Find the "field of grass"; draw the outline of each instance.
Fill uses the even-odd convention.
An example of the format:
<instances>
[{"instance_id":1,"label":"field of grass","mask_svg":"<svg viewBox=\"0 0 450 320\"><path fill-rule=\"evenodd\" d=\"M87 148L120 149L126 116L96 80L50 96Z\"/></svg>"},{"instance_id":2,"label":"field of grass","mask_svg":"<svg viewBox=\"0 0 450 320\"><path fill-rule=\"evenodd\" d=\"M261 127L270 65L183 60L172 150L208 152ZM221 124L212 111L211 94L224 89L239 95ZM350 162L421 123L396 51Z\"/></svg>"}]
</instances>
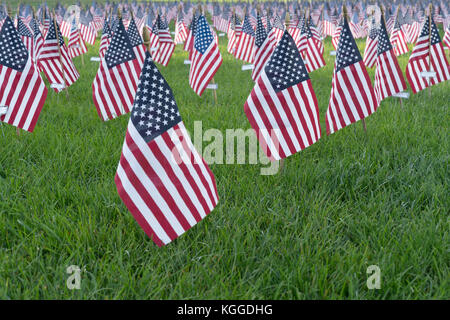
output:
<instances>
[{"instance_id":1,"label":"field of grass","mask_svg":"<svg viewBox=\"0 0 450 320\"><path fill-rule=\"evenodd\" d=\"M449 82L432 87L432 97L425 91L413 96L402 105L392 97L383 102L376 113L367 119L367 134L358 122L330 136L325 135L325 117L330 91L334 57L330 56L331 45L329 37L326 42L326 67L311 74L312 82L319 103L323 138L318 143L287 159L283 172L273 176L260 176L261 165L210 165L216 177L220 199L218 206L206 219L168 246L159 248L145 235L117 195L114 179L129 116L103 123L98 116L92 101L91 86L99 64L88 61L98 53L98 45L91 47L83 68L80 57L74 61L81 74L80 80L69 89L70 98L50 92L34 132L17 135L15 128L7 125L0 126L0 299L281 299L449 299L449 149ZM192 133L194 121L203 120L203 130L214 129L251 128L243 111L243 105L253 86L249 71L241 71L241 64L226 52L226 38L220 38L223 64L215 78L219 85L218 104L214 106L212 93L207 91L201 99L188 86L188 67L182 64L188 55L178 46L168 67L160 69L173 89L184 122ZM66 269L70 264L82 267L81 290L68 290ZM368 265L378 265L381 270L381 290L369 290L366 285ZM408 59L407 55L399 59L403 71ZM362 52L365 41L358 41Z\"/></svg>"}]
</instances>

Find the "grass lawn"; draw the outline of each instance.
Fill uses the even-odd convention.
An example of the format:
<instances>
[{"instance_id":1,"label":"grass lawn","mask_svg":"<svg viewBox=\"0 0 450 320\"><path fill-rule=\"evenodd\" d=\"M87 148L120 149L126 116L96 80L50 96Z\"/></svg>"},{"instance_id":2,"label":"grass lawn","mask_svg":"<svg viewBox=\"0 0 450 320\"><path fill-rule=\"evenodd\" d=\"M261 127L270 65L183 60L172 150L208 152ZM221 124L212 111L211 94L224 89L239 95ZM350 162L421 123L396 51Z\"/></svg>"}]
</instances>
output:
<instances>
[{"instance_id":1,"label":"grass lawn","mask_svg":"<svg viewBox=\"0 0 450 320\"><path fill-rule=\"evenodd\" d=\"M283 173L272 176L260 176L261 165L210 165L216 177L220 199L218 206L206 219L168 246L159 248L145 235L119 198L114 182L129 115L104 123L99 118L92 101L91 85L99 64L88 60L98 54L98 44L90 48L83 68L80 57L74 61L81 74L80 80L69 89L70 98L50 92L34 132L17 135L14 126L0 126L0 299L229 299L419 299L449 299L449 125L450 82L433 86L431 99L426 91L413 95L400 106L398 99L389 98L382 103L377 112L367 119L367 134L360 121L330 136L325 134L325 115L330 94L334 57L328 54L332 48L329 37L326 41L326 67L311 73L312 83L319 102L323 138L314 145L286 160ZM225 133L225 129L250 128L242 108L253 86L249 71L241 71L241 63L226 52L226 37L220 39L224 62L216 76L219 104L214 106L212 92L206 92L202 98L197 97L188 85L188 67L182 63L188 54L178 46L168 67L160 69L173 89L184 123L192 133L194 121L203 120L203 129L216 128ZM68 265L82 266L81 290L68 290L66 285ZM378 265L381 270L381 290L369 290L366 285L368 265ZM405 55L398 60L404 71L409 55ZM362 53L365 43L362 39L358 44Z\"/></svg>"}]
</instances>

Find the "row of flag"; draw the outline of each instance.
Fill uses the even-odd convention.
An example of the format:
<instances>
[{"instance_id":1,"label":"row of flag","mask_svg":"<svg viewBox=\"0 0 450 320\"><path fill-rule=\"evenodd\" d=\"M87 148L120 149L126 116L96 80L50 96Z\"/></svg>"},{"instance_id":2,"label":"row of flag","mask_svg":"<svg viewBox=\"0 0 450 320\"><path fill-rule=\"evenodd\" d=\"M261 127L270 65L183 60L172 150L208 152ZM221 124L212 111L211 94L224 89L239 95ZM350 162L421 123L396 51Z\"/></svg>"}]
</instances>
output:
<instances>
[{"instance_id":1,"label":"row of flag","mask_svg":"<svg viewBox=\"0 0 450 320\"><path fill-rule=\"evenodd\" d=\"M300 15L285 10L284 23L280 14L269 14L277 7L256 8L255 20L251 16L252 7L244 5L232 7L226 24L220 20L214 3L205 8L192 6L184 15L187 6L168 6L139 17L132 10L125 16L123 9L105 11L101 21L89 26L93 31L103 29L99 51L100 65L92 86L93 99L101 120L108 120L131 112L115 180L119 196L148 236L159 246L168 244L208 215L218 203L218 194L214 175L191 141L181 118L173 92L156 65L167 66L176 44L181 44L190 55L189 85L198 95L202 94L222 64L222 58L215 29L228 35L227 51L237 59L253 64L252 79L256 82L244 106L244 111L266 155L273 161L283 159L302 150L321 139L320 115L317 100L309 74L324 66L324 20L315 20L312 7ZM80 19L76 12L67 17L72 23L67 45L56 12L49 13L49 22L42 24L35 14L29 19L4 17L0 34L0 107L6 106L7 110L0 120L28 131L33 130L48 93L40 74L47 78L56 92L62 91L78 80L79 74L72 59L87 52L86 39L80 27ZM332 40L336 41L336 59L333 72L331 93L325 119L328 135L374 113L383 99L406 90L406 83L396 57L402 54L397 47L398 36L389 35L387 20L382 9L378 22L374 15L370 15L364 59L359 51L355 39L355 29L352 25L352 10L341 9L341 16L337 17ZM435 12L430 11L423 19L406 71L406 78L414 93L427 87L450 79L449 64L434 20ZM168 25L172 19L175 23L175 37L173 41ZM366 69L376 67L373 85ZM209 12L212 17L214 29L204 15ZM421 74L432 71L436 74L427 79ZM444 39L450 38L446 31Z\"/></svg>"}]
</instances>

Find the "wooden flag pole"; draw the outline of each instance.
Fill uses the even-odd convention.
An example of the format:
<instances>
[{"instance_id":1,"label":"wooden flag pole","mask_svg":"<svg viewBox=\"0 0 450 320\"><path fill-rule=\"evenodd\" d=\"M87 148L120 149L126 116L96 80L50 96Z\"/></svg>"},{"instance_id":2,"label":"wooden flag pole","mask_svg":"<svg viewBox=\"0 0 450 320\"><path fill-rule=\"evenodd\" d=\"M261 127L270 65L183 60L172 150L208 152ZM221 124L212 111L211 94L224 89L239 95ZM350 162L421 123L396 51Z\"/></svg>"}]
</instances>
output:
<instances>
[{"instance_id":1,"label":"wooden flag pole","mask_svg":"<svg viewBox=\"0 0 450 320\"><path fill-rule=\"evenodd\" d=\"M53 11L53 19L56 37L59 55L60 60L61 70L63 78L64 84L64 90L66 91L66 95L68 99L69 97L69 95L66 84L65 72L64 71L63 61L61 53L60 43L59 34L57 27L56 16L54 9Z\"/></svg>"}]
</instances>

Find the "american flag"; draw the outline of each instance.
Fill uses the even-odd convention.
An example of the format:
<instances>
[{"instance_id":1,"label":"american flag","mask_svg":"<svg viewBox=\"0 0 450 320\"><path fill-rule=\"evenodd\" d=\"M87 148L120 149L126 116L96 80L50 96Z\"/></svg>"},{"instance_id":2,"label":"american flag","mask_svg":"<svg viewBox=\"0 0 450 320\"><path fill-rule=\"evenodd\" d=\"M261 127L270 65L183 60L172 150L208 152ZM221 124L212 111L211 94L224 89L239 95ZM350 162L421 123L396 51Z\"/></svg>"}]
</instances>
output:
<instances>
[{"instance_id":1,"label":"american flag","mask_svg":"<svg viewBox=\"0 0 450 320\"><path fill-rule=\"evenodd\" d=\"M371 27L369 33L369 34L366 40L366 44L364 53L364 57L363 61L367 67L372 68L375 64L377 56L378 29L375 23L374 18L372 18Z\"/></svg>"},{"instance_id":2,"label":"american flag","mask_svg":"<svg viewBox=\"0 0 450 320\"><path fill-rule=\"evenodd\" d=\"M234 13L231 18L230 31L229 29L228 37L228 41L227 50L229 53L234 55L236 44L239 37L241 30L242 32L242 27L241 22L238 16Z\"/></svg>"},{"instance_id":3,"label":"american flag","mask_svg":"<svg viewBox=\"0 0 450 320\"><path fill-rule=\"evenodd\" d=\"M39 28L39 23L38 21L34 16L30 23L33 33L33 42L34 40L33 46L33 50L31 54L32 55L32 59L35 64L37 64L40 54L42 48L44 43L44 39Z\"/></svg>"},{"instance_id":4,"label":"american flag","mask_svg":"<svg viewBox=\"0 0 450 320\"><path fill-rule=\"evenodd\" d=\"M321 137L318 104L308 73L295 43L289 33L285 31L281 39L257 80L255 85L244 106L244 110L248 119L258 138L260 145L270 160L279 160L285 158L313 144Z\"/></svg>"},{"instance_id":5,"label":"american flag","mask_svg":"<svg viewBox=\"0 0 450 320\"><path fill-rule=\"evenodd\" d=\"M17 32L11 19L6 17L0 33L0 84L0 106L6 106L7 110L6 114L0 116L0 121L10 124L27 131L33 131L46 98L47 94L47 89L31 58L31 55L26 48Z\"/></svg>"},{"instance_id":6,"label":"american flag","mask_svg":"<svg viewBox=\"0 0 450 320\"><path fill-rule=\"evenodd\" d=\"M419 37L409 59L406 70L406 76L413 92L416 93L428 87L450 79L449 63L446 58L444 49L436 26L432 18L431 21L431 39L430 36L430 20L427 18L423 26ZM433 71L436 72L436 76L431 78L428 80L421 76L421 72Z\"/></svg>"},{"instance_id":7,"label":"american flag","mask_svg":"<svg viewBox=\"0 0 450 320\"><path fill-rule=\"evenodd\" d=\"M266 30L264 26L261 18L258 12L257 17L256 37L255 42L255 51L254 68L252 71L252 77L253 81L256 81L270 57L275 47L270 39Z\"/></svg>"},{"instance_id":8,"label":"american flag","mask_svg":"<svg viewBox=\"0 0 450 320\"><path fill-rule=\"evenodd\" d=\"M180 9L177 16L177 18L175 30L175 36L174 40L175 44L180 44L186 41L187 35L187 29L184 23L183 14Z\"/></svg>"},{"instance_id":9,"label":"american flag","mask_svg":"<svg viewBox=\"0 0 450 320\"><path fill-rule=\"evenodd\" d=\"M139 70L141 70L143 63L144 63L145 57L146 48L143 42L136 25L134 18L131 18L127 32L130 42L140 66Z\"/></svg>"},{"instance_id":10,"label":"american flag","mask_svg":"<svg viewBox=\"0 0 450 320\"><path fill-rule=\"evenodd\" d=\"M192 51L192 49L194 41L195 32L197 20L198 18L194 12L190 25L189 25L187 38L184 45L184 50L189 52L190 54Z\"/></svg>"},{"instance_id":11,"label":"american flag","mask_svg":"<svg viewBox=\"0 0 450 320\"><path fill-rule=\"evenodd\" d=\"M93 90L93 99L99 115L104 121L112 119L129 112L133 104L139 78L141 67L126 31L121 18L120 17L110 44L105 54L105 56L101 61L99 69L92 86Z\"/></svg>"},{"instance_id":12,"label":"american flag","mask_svg":"<svg viewBox=\"0 0 450 320\"><path fill-rule=\"evenodd\" d=\"M407 44L406 36L401 27L402 26L400 15L398 15L393 28L390 41L393 45L394 51L397 57L398 56L403 55L409 51Z\"/></svg>"},{"instance_id":13,"label":"american flag","mask_svg":"<svg viewBox=\"0 0 450 320\"><path fill-rule=\"evenodd\" d=\"M21 19L17 19L17 30L21 38L27 49L30 53L33 51L34 38L32 33L31 31L24 23Z\"/></svg>"},{"instance_id":14,"label":"american flag","mask_svg":"<svg viewBox=\"0 0 450 320\"><path fill-rule=\"evenodd\" d=\"M235 51L235 56L237 59L245 61L249 63L253 63L254 57L255 33L250 23L248 15L245 15L242 27L242 30L236 42Z\"/></svg>"},{"instance_id":15,"label":"american flag","mask_svg":"<svg viewBox=\"0 0 450 320\"><path fill-rule=\"evenodd\" d=\"M342 29L343 19L335 29L335 31L332 37L332 44L335 50L337 49L341 32Z\"/></svg>"},{"instance_id":16,"label":"american flag","mask_svg":"<svg viewBox=\"0 0 450 320\"><path fill-rule=\"evenodd\" d=\"M63 38L56 21L53 19L48 30L45 41L40 53L38 64L39 70L43 71L45 75L51 84L56 84L65 85L65 87L69 87L79 78L79 74L69 55L68 49L66 46ZM53 89L57 92L61 91L64 88L56 87Z\"/></svg>"},{"instance_id":17,"label":"american flag","mask_svg":"<svg viewBox=\"0 0 450 320\"><path fill-rule=\"evenodd\" d=\"M202 94L222 63L222 57L217 44L214 40L214 38L205 16L200 15L198 19L197 24L192 57L192 62L190 66L189 79L189 83L192 89L201 97Z\"/></svg>"},{"instance_id":18,"label":"american flag","mask_svg":"<svg viewBox=\"0 0 450 320\"><path fill-rule=\"evenodd\" d=\"M160 15L158 15L156 20L152 29L152 33L157 37L157 41L156 52L154 55L154 61L163 65L163 66L167 66L171 58L175 48L175 44L172 39L170 33L169 28L166 22L162 19Z\"/></svg>"},{"instance_id":19,"label":"american flag","mask_svg":"<svg viewBox=\"0 0 450 320\"><path fill-rule=\"evenodd\" d=\"M310 22L305 20L303 24L301 34L299 40L299 46L298 48L302 55L304 59L307 63L306 66L308 73L310 73L322 67L326 64L322 54L323 50L323 46L320 40L314 37L313 36L309 23Z\"/></svg>"},{"instance_id":20,"label":"american flag","mask_svg":"<svg viewBox=\"0 0 450 320\"><path fill-rule=\"evenodd\" d=\"M449 24L446 29L443 40L444 44L449 48L450 48L450 24Z\"/></svg>"},{"instance_id":21,"label":"american flag","mask_svg":"<svg viewBox=\"0 0 450 320\"><path fill-rule=\"evenodd\" d=\"M323 20L323 31L326 36L333 36L335 30L335 26L331 20L331 19L329 16L327 11L325 9Z\"/></svg>"},{"instance_id":22,"label":"american flag","mask_svg":"<svg viewBox=\"0 0 450 320\"><path fill-rule=\"evenodd\" d=\"M110 43L112 34L109 24L109 23L105 17L105 20L103 24L103 29L100 46L99 51L100 58L103 58Z\"/></svg>"},{"instance_id":23,"label":"american flag","mask_svg":"<svg viewBox=\"0 0 450 320\"><path fill-rule=\"evenodd\" d=\"M273 26L275 34L275 42L278 43L283 35L284 33L285 27L283 22L278 14L275 14L274 22Z\"/></svg>"},{"instance_id":24,"label":"american flag","mask_svg":"<svg viewBox=\"0 0 450 320\"><path fill-rule=\"evenodd\" d=\"M72 60L73 58L81 55L87 53L87 49L86 45L81 36L76 23L76 20L77 19L73 18L72 27L71 26L71 31L68 43L69 55Z\"/></svg>"},{"instance_id":25,"label":"american flag","mask_svg":"<svg viewBox=\"0 0 450 320\"><path fill-rule=\"evenodd\" d=\"M159 246L166 245L181 235L205 217L214 209L218 202L218 197L215 178L205 161L196 150L192 143L182 120L171 89L152 61L150 54L146 52L146 57L129 123L115 180L119 196L147 235Z\"/></svg>"},{"instance_id":26,"label":"american flag","mask_svg":"<svg viewBox=\"0 0 450 320\"><path fill-rule=\"evenodd\" d=\"M79 23L80 30L82 37L84 41L91 45L95 45L96 35L97 37L96 31L92 23L93 23L93 18L89 11L80 14Z\"/></svg>"},{"instance_id":27,"label":"american flag","mask_svg":"<svg viewBox=\"0 0 450 320\"><path fill-rule=\"evenodd\" d=\"M382 15L378 36L376 66L374 85L374 88L378 104L379 105L382 100L388 97L406 90L406 84L388 35L383 16Z\"/></svg>"},{"instance_id":28,"label":"american flag","mask_svg":"<svg viewBox=\"0 0 450 320\"><path fill-rule=\"evenodd\" d=\"M344 18L337 50L334 72L332 82L332 86L330 99L326 117L327 135L333 133L357 121L367 117L375 111L377 107L377 102L372 84L355 41L350 30L349 24L346 18Z\"/></svg>"}]
</instances>

